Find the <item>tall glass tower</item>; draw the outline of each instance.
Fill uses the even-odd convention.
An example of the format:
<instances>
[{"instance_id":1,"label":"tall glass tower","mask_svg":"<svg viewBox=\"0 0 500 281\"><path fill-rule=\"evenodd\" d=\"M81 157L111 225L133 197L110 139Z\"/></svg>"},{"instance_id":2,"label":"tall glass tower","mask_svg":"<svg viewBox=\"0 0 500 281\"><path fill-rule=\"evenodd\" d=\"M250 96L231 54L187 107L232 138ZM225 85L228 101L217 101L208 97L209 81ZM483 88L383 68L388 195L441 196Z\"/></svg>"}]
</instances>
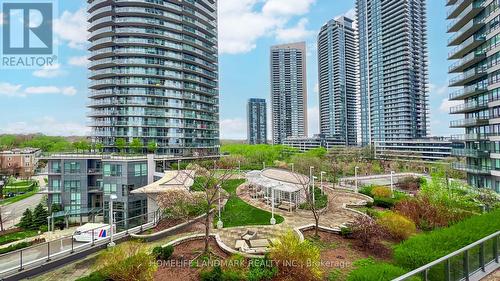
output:
<instances>
[{"instance_id":1,"label":"tall glass tower","mask_svg":"<svg viewBox=\"0 0 500 281\"><path fill-rule=\"evenodd\" d=\"M452 61L448 71L452 76L449 82L451 89L450 100L463 101L458 105L450 108L450 114L463 115L462 119L452 121L450 125L453 128L464 128L464 134L452 137L453 139L465 142L465 149L453 149L451 154L467 158L465 163L454 163L454 168L466 172L469 184L481 188L490 188L500 193L500 67L500 34L498 33L500 8L498 1L471 0L446 0L447 9L448 31L451 35L448 40L448 45L452 48L447 58Z\"/></svg>"},{"instance_id":2,"label":"tall glass tower","mask_svg":"<svg viewBox=\"0 0 500 281\"><path fill-rule=\"evenodd\" d=\"M256 98L252 98L248 100L247 109L247 140L249 144L267 144L267 107L265 99Z\"/></svg>"},{"instance_id":3,"label":"tall glass tower","mask_svg":"<svg viewBox=\"0 0 500 281\"><path fill-rule=\"evenodd\" d=\"M217 153L219 145L219 108L217 30L217 0L88 0L88 11L90 54L89 76L90 80L90 113L93 141L103 145L106 152L117 151L117 141L138 144L145 150L147 146L156 145L158 154L177 155L204 155Z\"/></svg>"},{"instance_id":4,"label":"tall glass tower","mask_svg":"<svg viewBox=\"0 0 500 281\"><path fill-rule=\"evenodd\" d=\"M307 136L307 94L306 71L306 46L304 42L272 46L270 53L271 79L271 96L272 122L273 144L282 144L285 139L291 137L303 137Z\"/></svg>"},{"instance_id":5,"label":"tall glass tower","mask_svg":"<svg viewBox=\"0 0 500 281\"><path fill-rule=\"evenodd\" d=\"M320 133L326 137L333 138L346 145L357 145L357 128L359 84L359 77L358 73L359 65L358 50L356 36L356 32L353 25L353 20L346 17L342 17L338 19L331 20L324 25L321 29L318 36L318 71L319 79Z\"/></svg>"},{"instance_id":6,"label":"tall glass tower","mask_svg":"<svg viewBox=\"0 0 500 281\"><path fill-rule=\"evenodd\" d=\"M426 0L357 0L356 4L359 36L361 108L362 145L369 145L376 141L390 141L405 140L426 137L428 128L428 65Z\"/></svg>"}]
</instances>

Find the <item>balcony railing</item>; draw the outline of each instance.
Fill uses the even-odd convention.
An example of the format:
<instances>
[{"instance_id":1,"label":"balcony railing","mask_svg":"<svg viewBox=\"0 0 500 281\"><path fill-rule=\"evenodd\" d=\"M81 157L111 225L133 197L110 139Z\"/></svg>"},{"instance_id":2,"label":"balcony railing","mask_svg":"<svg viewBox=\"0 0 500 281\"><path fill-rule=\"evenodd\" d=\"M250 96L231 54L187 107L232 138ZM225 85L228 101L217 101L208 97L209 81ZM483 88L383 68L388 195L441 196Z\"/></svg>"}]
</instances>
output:
<instances>
[{"instance_id":1,"label":"balcony railing","mask_svg":"<svg viewBox=\"0 0 500 281\"><path fill-rule=\"evenodd\" d=\"M458 100L466 98L483 92L487 90L487 85L483 84L477 84L473 85L467 86L462 89L456 91L452 93L450 93L449 98L451 100Z\"/></svg>"},{"instance_id":2,"label":"balcony railing","mask_svg":"<svg viewBox=\"0 0 500 281\"><path fill-rule=\"evenodd\" d=\"M460 120L451 121L450 123L450 127L453 128L457 128L473 126L482 125L488 124L488 117L481 117L477 118L468 118Z\"/></svg>"},{"instance_id":3,"label":"balcony railing","mask_svg":"<svg viewBox=\"0 0 500 281\"><path fill-rule=\"evenodd\" d=\"M479 280L500 267L499 252L499 247L500 231L499 231L488 236L452 253L423 266L393 280L394 281L401 281L413 279L428 281L429 280L448 280L452 281L459 280Z\"/></svg>"},{"instance_id":4,"label":"balcony railing","mask_svg":"<svg viewBox=\"0 0 500 281\"><path fill-rule=\"evenodd\" d=\"M491 172L491 167L487 166L482 166L470 165L462 163L452 163L452 168L458 170L474 174L480 174L489 175Z\"/></svg>"},{"instance_id":5,"label":"balcony railing","mask_svg":"<svg viewBox=\"0 0 500 281\"><path fill-rule=\"evenodd\" d=\"M480 150L472 149L454 149L456 148L452 149L451 154L454 156L462 157L481 158L485 158L489 157L490 153L489 151Z\"/></svg>"},{"instance_id":6,"label":"balcony railing","mask_svg":"<svg viewBox=\"0 0 500 281\"><path fill-rule=\"evenodd\" d=\"M468 102L466 103L451 107L450 110L450 114L457 114L464 113L470 111L479 110L479 109L487 107L488 103L488 101L484 100L482 101Z\"/></svg>"}]
</instances>

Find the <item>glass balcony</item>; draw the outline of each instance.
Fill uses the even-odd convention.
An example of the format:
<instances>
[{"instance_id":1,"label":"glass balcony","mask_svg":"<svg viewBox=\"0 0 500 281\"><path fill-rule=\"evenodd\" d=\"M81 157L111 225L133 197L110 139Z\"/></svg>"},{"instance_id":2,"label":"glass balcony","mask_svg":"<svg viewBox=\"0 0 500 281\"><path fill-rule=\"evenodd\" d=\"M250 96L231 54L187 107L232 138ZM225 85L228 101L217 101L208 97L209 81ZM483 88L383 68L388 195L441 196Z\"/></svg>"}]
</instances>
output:
<instances>
[{"instance_id":1,"label":"glass balcony","mask_svg":"<svg viewBox=\"0 0 500 281\"><path fill-rule=\"evenodd\" d=\"M461 128L477 126L486 125L488 124L488 118L486 117L481 117L477 118L468 118L460 120L451 121L450 124L450 128Z\"/></svg>"},{"instance_id":2,"label":"glass balcony","mask_svg":"<svg viewBox=\"0 0 500 281\"><path fill-rule=\"evenodd\" d=\"M461 157L480 158L489 158L490 152L488 151L472 149L452 149L451 154L454 156Z\"/></svg>"},{"instance_id":3,"label":"glass balcony","mask_svg":"<svg viewBox=\"0 0 500 281\"><path fill-rule=\"evenodd\" d=\"M462 86L473 81L481 78L487 75L487 69L486 67L482 67L480 68L474 68L467 71L462 74L455 77L450 80L449 85L451 87L455 87Z\"/></svg>"},{"instance_id":4,"label":"glass balcony","mask_svg":"<svg viewBox=\"0 0 500 281\"><path fill-rule=\"evenodd\" d=\"M486 54L482 52L481 53L473 52L475 53L471 53L463 58L459 60L449 67L449 73L457 73L465 71L468 68L472 66L480 61L485 59L486 58Z\"/></svg>"},{"instance_id":5,"label":"glass balcony","mask_svg":"<svg viewBox=\"0 0 500 281\"><path fill-rule=\"evenodd\" d=\"M482 109L487 108L488 104L488 101L483 100L478 102L474 101L475 102L469 102L456 106L450 108L450 114L460 114L475 111Z\"/></svg>"},{"instance_id":6,"label":"glass balcony","mask_svg":"<svg viewBox=\"0 0 500 281\"><path fill-rule=\"evenodd\" d=\"M459 30L454 33L449 39L448 42L448 46L455 46L460 44L475 33L476 32L482 27L483 27L485 23L484 20L480 19L473 19L466 24Z\"/></svg>"},{"instance_id":7,"label":"glass balcony","mask_svg":"<svg viewBox=\"0 0 500 281\"><path fill-rule=\"evenodd\" d=\"M470 165L462 163L452 163L452 168L458 170L474 174L478 174L489 175L491 170L491 167L485 166L480 166Z\"/></svg>"},{"instance_id":8,"label":"glass balcony","mask_svg":"<svg viewBox=\"0 0 500 281\"><path fill-rule=\"evenodd\" d=\"M461 44L453 49L448 55L448 59L459 59L461 58L485 42L485 36L483 35L473 35L466 40Z\"/></svg>"},{"instance_id":9,"label":"glass balcony","mask_svg":"<svg viewBox=\"0 0 500 281\"><path fill-rule=\"evenodd\" d=\"M479 94L483 93L487 91L487 86L483 84L475 84L477 85L473 85L467 86L462 89L456 91L452 93L450 93L449 98L451 100L460 100Z\"/></svg>"},{"instance_id":10,"label":"glass balcony","mask_svg":"<svg viewBox=\"0 0 500 281\"><path fill-rule=\"evenodd\" d=\"M478 134L465 134L453 135L449 138L453 141L458 141L462 142L471 141L477 141L488 140L489 134L484 134L486 133Z\"/></svg>"}]
</instances>

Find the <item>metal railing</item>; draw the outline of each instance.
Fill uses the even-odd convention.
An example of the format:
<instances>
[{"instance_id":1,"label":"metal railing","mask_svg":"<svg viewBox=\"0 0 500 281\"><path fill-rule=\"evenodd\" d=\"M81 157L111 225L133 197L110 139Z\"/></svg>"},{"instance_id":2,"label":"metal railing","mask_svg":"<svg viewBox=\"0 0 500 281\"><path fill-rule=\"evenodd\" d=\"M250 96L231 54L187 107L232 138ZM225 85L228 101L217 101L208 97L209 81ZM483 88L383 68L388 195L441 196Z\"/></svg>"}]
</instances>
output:
<instances>
[{"instance_id":1,"label":"metal railing","mask_svg":"<svg viewBox=\"0 0 500 281\"><path fill-rule=\"evenodd\" d=\"M499 251L500 230L461 249L401 276L392 281L399 281L408 280L412 278L419 277L425 281L444 280L448 281L469 280L478 280L497 269L500 268Z\"/></svg>"},{"instance_id":2,"label":"metal railing","mask_svg":"<svg viewBox=\"0 0 500 281\"><path fill-rule=\"evenodd\" d=\"M0 255L0 280L13 275L24 270L42 266L50 261L65 258L75 253L106 245L110 242L109 229L104 237L100 237L99 232L104 227L101 226L96 228L83 231L82 234L88 234L84 242L76 241L75 234L63 236L57 239L45 242ZM113 241L124 238L131 234L140 233L156 226L161 217L160 211L156 211L115 222L114 225Z\"/></svg>"}]
</instances>

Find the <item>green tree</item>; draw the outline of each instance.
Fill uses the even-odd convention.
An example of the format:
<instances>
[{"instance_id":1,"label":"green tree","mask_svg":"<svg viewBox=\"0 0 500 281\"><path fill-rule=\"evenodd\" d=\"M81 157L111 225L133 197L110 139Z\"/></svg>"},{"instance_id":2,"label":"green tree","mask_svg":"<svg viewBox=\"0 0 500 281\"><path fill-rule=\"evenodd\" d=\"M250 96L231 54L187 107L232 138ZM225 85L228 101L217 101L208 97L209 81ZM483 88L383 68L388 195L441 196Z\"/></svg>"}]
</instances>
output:
<instances>
[{"instance_id":1,"label":"green tree","mask_svg":"<svg viewBox=\"0 0 500 281\"><path fill-rule=\"evenodd\" d=\"M156 152L157 148L157 143L154 141L150 141L147 146L147 149L149 153L153 153Z\"/></svg>"},{"instance_id":2,"label":"green tree","mask_svg":"<svg viewBox=\"0 0 500 281\"><path fill-rule=\"evenodd\" d=\"M125 151L126 146L126 142L125 139L121 138L119 138L115 140L115 146L118 148L119 152L124 153Z\"/></svg>"},{"instance_id":3,"label":"green tree","mask_svg":"<svg viewBox=\"0 0 500 281\"><path fill-rule=\"evenodd\" d=\"M30 208L26 209L18 225L22 228L26 230L33 229L33 214Z\"/></svg>"},{"instance_id":4,"label":"green tree","mask_svg":"<svg viewBox=\"0 0 500 281\"><path fill-rule=\"evenodd\" d=\"M96 152L103 153L104 151L104 145L101 143L95 143L95 144L94 148Z\"/></svg>"},{"instance_id":5,"label":"green tree","mask_svg":"<svg viewBox=\"0 0 500 281\"><path fill-rule=\"evenodd\" d=\"M137 154L142 153L143 145L140 139L134 138L132 141L131 145L130 145L133 151Z\"/></svg>"},{"instance_id":6,"label":"green tree","mask_svg":"<svg viewBox=\"0 0 500 281\"><path fill-rule=\"evenodd\" d=\"M33 223L33 227L38 228L42 226L47 224L48 211L45 208L40 202L35 208L33 214L33 219L32 217Z\"/></svg>"}]
</instances>

